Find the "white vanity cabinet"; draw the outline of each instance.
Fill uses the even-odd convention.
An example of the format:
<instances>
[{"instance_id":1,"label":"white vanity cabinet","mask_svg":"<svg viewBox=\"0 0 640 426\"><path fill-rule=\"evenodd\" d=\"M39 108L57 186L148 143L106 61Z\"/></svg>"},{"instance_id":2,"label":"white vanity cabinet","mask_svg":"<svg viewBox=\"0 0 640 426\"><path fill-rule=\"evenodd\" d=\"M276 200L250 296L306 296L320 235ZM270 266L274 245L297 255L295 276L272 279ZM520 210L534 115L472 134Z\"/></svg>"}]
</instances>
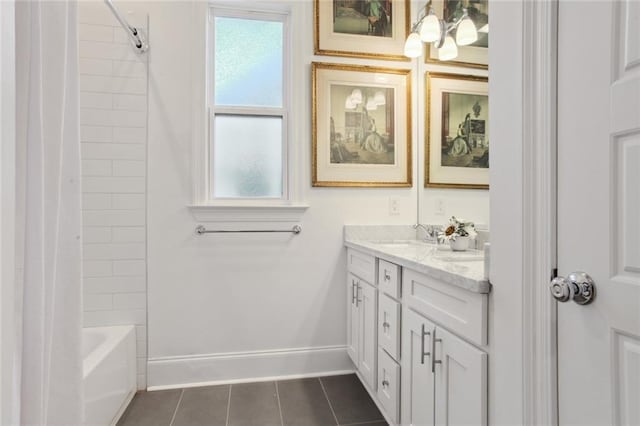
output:
<instances>
[{"instance_id":1,"label":"white vanity cabinet","mask_svg":"<svg viewBox=\"0 0 640 426\"><path fill-rule=\"evenodd\" d=\"M377 359L377 290L368 279L374 282L376 262L375 257L349 250L348 255L348 268L349 272L347 281L348 299L348 340L347 345L348 353L367 385L375 392L376 387Z\"/></svg>"},{"instance_id":2,"label":"white vanity cabinet","mask_svg":"<svg viewBox=\"0 0 640 426\"><path fill-rule=\"evenodd\" d=\"M488 336L487 329L489 284L480 280L464 281L464 276L417 272L409 261L403 264L398 256L386 259L383 250L373 251L374 255L348 246L348 353L356 366L365 385L390 423L406 425L487 425L487 400Z\"/></svg>"}]
</instances>

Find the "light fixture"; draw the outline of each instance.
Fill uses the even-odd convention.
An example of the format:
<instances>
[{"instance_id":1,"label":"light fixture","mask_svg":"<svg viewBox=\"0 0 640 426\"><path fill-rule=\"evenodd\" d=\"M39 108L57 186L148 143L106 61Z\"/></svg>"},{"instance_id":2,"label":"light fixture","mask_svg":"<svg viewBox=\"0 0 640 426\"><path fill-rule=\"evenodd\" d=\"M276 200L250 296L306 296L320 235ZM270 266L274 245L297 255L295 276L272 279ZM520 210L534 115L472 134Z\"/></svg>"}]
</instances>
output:
<instances>
[{"instance_id":1,"label":"light fixture","mask_svg":"<svg viewBox=\"0 0 640 426\"><path fill-rule=\"evenodd\" d=\"M350 98L352 102L353 103L357 105L361 103L362 103L362 99L363 97L362 93L360 89L354 89L351 94Z\"/></svg>"},{"instance_id":2,"label":"light fixture","mask_svg":"<svg viewBox=\"0 0 640 426\"><path fill-rule=\"evenodd\" d=\"M377 91L374 95L373 101L374 101L376 105L385 105L386 103L386 99L384 93L381 91Z\"/></svg>"},{"instance_id":3,"label":"light fixture","mask_svg":"<svg viewBox=\"0 0 640 426\"><path fill-rule=\"evenodd\" d=\"M366 104L366 110L370 111L375 110L377 110L378 105L375 101L374 98L369 98Z\"/></svg>"},{"instance_id":4,"label":"light fixture","mask_svg":"<svg viewBox=\"0 0 640 426\"><path fill-rule=\"evenodd\" d=\"M422 42L428 43L432 43L433 48L438 49L438 57L441 61L445 61L453 59L457 56L458 50L457 46L465 46L474 43L478 38L478 31L474 23L469 16L466 8L462 8L462 14L450 22L447 22L437 16L434 11L431 0L425 6L423 13L419 20L413 24L410 34L405 43L405 56L412 58L418 57L422 55ZM450 33L455 32L455 41ZM488 32L488 25L482 28L484 29Z\"/></svg>"}]
</instances>

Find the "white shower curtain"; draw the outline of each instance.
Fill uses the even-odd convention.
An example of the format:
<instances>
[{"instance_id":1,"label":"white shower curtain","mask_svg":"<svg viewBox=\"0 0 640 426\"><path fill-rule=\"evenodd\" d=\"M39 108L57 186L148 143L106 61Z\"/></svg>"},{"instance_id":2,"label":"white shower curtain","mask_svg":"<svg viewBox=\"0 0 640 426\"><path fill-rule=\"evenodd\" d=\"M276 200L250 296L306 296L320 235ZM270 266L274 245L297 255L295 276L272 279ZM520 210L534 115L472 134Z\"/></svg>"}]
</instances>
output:
<instances>
[{"instance_id":1,"label":"white shower curtain","mask_svg":"<svg viewBox=\"0 0 640 426\"><path fill-rule=\"evenodd\" d=\"M18 1L16 5L18 127L18 211L24 212L23 229L17 233L24 238L16 245L24 248L24 276L19 289L22 299L18 311L22 335L16 379L20 418L18 422L24 425L76 425L82 422L82 371L81 348L82 302L81 275L81 213L77 5L74 1Z\"/></svg>"}]
</instances>

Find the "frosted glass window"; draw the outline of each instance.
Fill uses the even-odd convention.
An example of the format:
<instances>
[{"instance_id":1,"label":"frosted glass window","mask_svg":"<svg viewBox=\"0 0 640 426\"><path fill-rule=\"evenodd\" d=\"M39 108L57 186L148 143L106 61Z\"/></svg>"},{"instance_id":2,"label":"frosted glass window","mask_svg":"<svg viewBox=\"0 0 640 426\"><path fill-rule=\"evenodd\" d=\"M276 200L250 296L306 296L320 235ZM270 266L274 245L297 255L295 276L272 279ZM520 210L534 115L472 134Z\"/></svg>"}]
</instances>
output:
<instances>
[{"instance_id":1,"label":"frosted glass window","mask_svg":"<svg viewBox=\"0 0 640 426\"><path fill-rule=\"evenodd\" d=\"M215 80L214 96L216 105L237 106L258 106L283 107L283 41L284 27L283 22L263 20L223 17L217 16L215 20L214 64Z\"/></svg>"},{"instance_id":2,"label":"frosted glass window","mask_svg":"<svg viewBox=\"0 0 640 426\"><path fill-rule=\"evenodd\" d=\"M214 120L214 137L212 153L212 185L214 198L282 198L283 189L282 148L282 127L283 119L279 117L217 115Z\"/></svg>"}]
</instances>

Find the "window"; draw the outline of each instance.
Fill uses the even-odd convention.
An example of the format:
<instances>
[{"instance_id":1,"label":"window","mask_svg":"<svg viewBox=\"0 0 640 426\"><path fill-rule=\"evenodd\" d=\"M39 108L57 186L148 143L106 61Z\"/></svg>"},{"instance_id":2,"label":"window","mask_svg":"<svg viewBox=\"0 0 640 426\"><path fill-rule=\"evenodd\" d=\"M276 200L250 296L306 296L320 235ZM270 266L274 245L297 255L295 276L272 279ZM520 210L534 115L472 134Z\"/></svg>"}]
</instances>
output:
<instances>
[{"instance_id":1,"label":"window","mask_svg":"<svg viewBox=\"0 0 640 426\"><path fill-rule=\"evenodd\" d=\"M283 222L297 223L308 206L301 202L303 187L301 182L303 147L309 144L308 129L300 121L307 117L308 97L300 96L293 97L291 93L304 93L308 83L304 60L304 40L291 38L291 22L301 22L304 10L296 0L280 0L276 2L243 2L207 5L200 1L196 5L209 18L204 26L195 28L197 34L195 51L203 54L194 56L192 68L194 73L194 148L193 152L194 194L191 210L197 221L236 222ZM297 119L298 126L291 124Z\"/></svg>"},{"instance_id":2,"label":"window","mask_svg":"<svg viewBox=\"0 0 640 426\"><path fill-rule=\"evenodd\" d=\"M287 91L284 83L288 68L288 56L285 47L288 38L285 14L232 11L214 8L211 21L213 41L211 65L213 76L209 94L210 110L210 176L209 195L212 200L249 199L287 199L286 175L287 139Z\"/></svg>"}]
</instances>

